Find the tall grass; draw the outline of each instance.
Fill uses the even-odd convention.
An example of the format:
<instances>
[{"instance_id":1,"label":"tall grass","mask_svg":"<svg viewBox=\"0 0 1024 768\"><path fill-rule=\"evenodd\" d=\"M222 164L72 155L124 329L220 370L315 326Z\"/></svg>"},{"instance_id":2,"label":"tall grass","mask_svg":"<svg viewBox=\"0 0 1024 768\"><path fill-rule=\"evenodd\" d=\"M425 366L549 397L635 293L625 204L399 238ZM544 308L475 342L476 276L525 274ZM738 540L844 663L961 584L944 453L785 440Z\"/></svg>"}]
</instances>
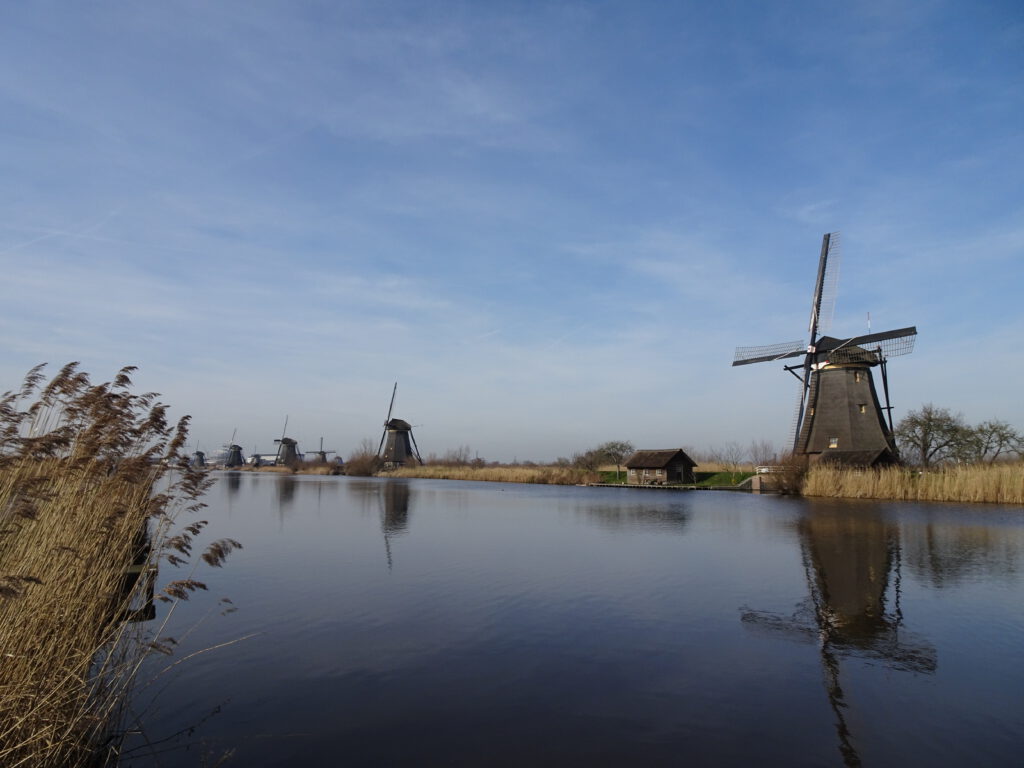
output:
<instances>
[{"instance_id":1,"label":"tall grass","mask_svg":"<svg viewBox=\"0 0 1024 768\"><path fill-rule=\"evenodd\" d=\"M1024 505L1024 462L965 465L938 468L920 472L904 467L894 467L860 470L823 465L813 467L807 472L802 491L804 495L838 497L930 501L980 502Z\"/></svg>"},{"instance_id":2,"label":"tall grass","mask_svg":"<svg viewBox=\"0 0 1024 768\"><path fill-rule=\"evenodd\" d=\"M201 508L197 500L208 484L203 472L190 469L182 450L186 442L188 417L170 426L166 406L157 402L155 393L131 394L130 368L122 369L112 383L95 385L71 363L44 386L40 366L30 371L20 391L0 397L0 766L67 766L104 764L104 743L120 702L146 649L124 619L134 596L125 570L133 561L165 555L179 564L187 560L191 538L202 524L196 523L174 536L171 529L176 513ZM187 578L167 587L171 595L205 587ZM146 547L147 537L156 537L155 548Z\"/></svg>"},{"instance_id":3,"label":"tall grass","mask_svg":"<svg viewBox=\"0 0 1024 768\"><path fill-rule=\"evenodd\" d=\"M600 481L600 473L569 466L517 466L513 465L476 467L465 466L425 465L404 467L380 474L391 477L469 480L495 482L571 485Z\"/></svg>"}]
</instances>

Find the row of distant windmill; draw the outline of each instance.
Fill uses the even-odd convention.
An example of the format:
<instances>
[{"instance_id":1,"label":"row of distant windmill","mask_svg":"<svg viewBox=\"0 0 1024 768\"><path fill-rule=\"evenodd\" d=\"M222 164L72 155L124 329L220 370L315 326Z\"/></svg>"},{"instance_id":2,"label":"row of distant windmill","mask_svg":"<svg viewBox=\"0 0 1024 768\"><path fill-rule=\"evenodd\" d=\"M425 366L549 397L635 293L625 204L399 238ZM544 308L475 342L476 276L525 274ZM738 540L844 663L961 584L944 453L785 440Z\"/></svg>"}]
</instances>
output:
<instances>
[{"instance_id":1,"label":"row of distant windmill","mask_svg":"<svg viewBox=\"0 0 1024 768\"><path fill-rule=\"evenodd\" d=\"M413 462L423 464L409 421L391 417L397 390L397 381L394 386L382 435L377 451L377 456L385 469L393 469ZM226 468L237 468L247 464L295 467L302 462L302 456L298 450L298 441L286 436L288 420L286 416L281 438L275 439L277 450L274 455L261 455L254 451L247 462L243 452L243 448L234 442L235 432L227 446L223 460L219 463ZM327 465L329 454L337 455L337 450L324 450L321 436L319 449L313 453L319 463ZM197 450L193 455L192 464L198 466L206 466L206 453Z\"/></svg>"},{"instance_id":2,"label":"row of distant windmill","mask_svg":"<svg viewBox=\"0 0 1024 768\"><path fill-rule=\"evenodd\" d=\"M874 466L898 462L889 395L887 359L912 352L917 333L915 326L840 339L819 334L829 329L834 311L840 258L838 232L823 236L811 309L808 342L796 341L762 346L736 348L733 366L803 357L803 361L783 368L799 380L799 394L794 414L791 443L793 455L857 466ZM386 469L422 461L409 422L391 417L398 385L396 381L377 454ZM296 441L281 434L276 457L267 462L295 466L299 461ZM224 466L233 467L243 465L242 449L232 440ZM881 406L872 373L878 367L886 405ZM322 437L319 451L314 452L324 464L332 451L324 451Z\"/></svg>"}]
</instances>

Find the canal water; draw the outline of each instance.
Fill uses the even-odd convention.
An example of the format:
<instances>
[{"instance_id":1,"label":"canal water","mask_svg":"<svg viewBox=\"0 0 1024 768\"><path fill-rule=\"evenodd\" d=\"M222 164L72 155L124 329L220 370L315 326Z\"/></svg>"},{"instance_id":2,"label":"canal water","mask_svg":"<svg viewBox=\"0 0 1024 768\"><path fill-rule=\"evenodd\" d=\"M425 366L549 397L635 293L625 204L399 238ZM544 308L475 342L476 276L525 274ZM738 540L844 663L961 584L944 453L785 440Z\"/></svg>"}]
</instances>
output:
<instances>
[{"instance_id":1,"label":"canal water","mask_svg":"<svg viewBox=\"0 0 1024 768\"><path fill-rule=\"evenodd\" d=\"M129 740L123 765L160 766L234 765L245 766L535 766L712 765L1019 766L1024 752L1024 508L796 499L723 492L675 492L437 481L226 473L219 476L199 517L210 521L196 545L227 536L243 543L222 568L200 565L193 576L209 586L172 612L161 603L151 628L176 642L174 656L155 655L144 668L132 707L144 728ZM189 569L161 565L160 582L185 578Z\"/></svg>"}]
</instances>

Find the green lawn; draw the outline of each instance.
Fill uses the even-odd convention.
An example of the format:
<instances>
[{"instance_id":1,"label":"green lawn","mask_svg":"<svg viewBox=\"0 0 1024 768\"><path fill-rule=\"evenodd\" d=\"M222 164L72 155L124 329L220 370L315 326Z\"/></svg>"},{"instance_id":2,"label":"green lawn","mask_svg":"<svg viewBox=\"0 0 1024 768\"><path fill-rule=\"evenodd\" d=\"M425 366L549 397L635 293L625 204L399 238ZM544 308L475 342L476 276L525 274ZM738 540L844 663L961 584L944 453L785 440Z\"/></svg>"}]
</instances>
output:
<instances>
[{"instance_id":1,"label":"green lawn","mask_svg":"<svg viewBox=\"0 0 1024 768\"><path fill-rule=\"evenodd\" d=\"M734 473L726 472L696 472L695 474L697 485L704 486L720 486L737 485L753 475L753 473L745 472L738 472Z\"/></svg>"},{"instance_id":2,"label":"green lawn","mask_svg":"<svg viewBox=\"0 0 1024 768\"><path fill-rule=\"evenodd\" d=\"M746 472L731 473L727 472L699 472L695 473L695 484L699 486L725 486L739 484L752 475L752 473ZM599 482L613 484L626 484L627 470L621 470L617 480L615 471L599 471L600 478Z\"/></svg>"}]
</instances>

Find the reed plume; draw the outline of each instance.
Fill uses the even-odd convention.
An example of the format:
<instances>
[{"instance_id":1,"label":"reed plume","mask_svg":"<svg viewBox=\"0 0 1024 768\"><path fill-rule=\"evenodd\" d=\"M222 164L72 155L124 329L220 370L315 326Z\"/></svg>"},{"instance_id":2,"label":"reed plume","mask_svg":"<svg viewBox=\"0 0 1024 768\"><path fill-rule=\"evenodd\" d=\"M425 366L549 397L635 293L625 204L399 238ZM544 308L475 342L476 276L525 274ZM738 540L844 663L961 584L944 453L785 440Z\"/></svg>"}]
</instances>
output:
<instances>
[{"instance_id":1,"label":"reed plume","mask_svg":"<svg viewBox=\"0 0 1024 768\"><path fill-rule=\"evenodd\" d=\"M177 514L198 510L208 476L190 468L183 452L188 432L188 417L171 424L155 393L131 393L131 367L122 368L110 383L95 384L72 362L45 384L41 365L29 371L20 389L0 396L0 766L70 766L113 762L113 750L103 751L118 706L146 648L137 629L126 621L146 578L133 582L125 576L128 566L136 562L144 574L161 555L188 559L169 547ZM198 588L196 584L176 585L178 591Z\"/></svg>"}]
</instances>

